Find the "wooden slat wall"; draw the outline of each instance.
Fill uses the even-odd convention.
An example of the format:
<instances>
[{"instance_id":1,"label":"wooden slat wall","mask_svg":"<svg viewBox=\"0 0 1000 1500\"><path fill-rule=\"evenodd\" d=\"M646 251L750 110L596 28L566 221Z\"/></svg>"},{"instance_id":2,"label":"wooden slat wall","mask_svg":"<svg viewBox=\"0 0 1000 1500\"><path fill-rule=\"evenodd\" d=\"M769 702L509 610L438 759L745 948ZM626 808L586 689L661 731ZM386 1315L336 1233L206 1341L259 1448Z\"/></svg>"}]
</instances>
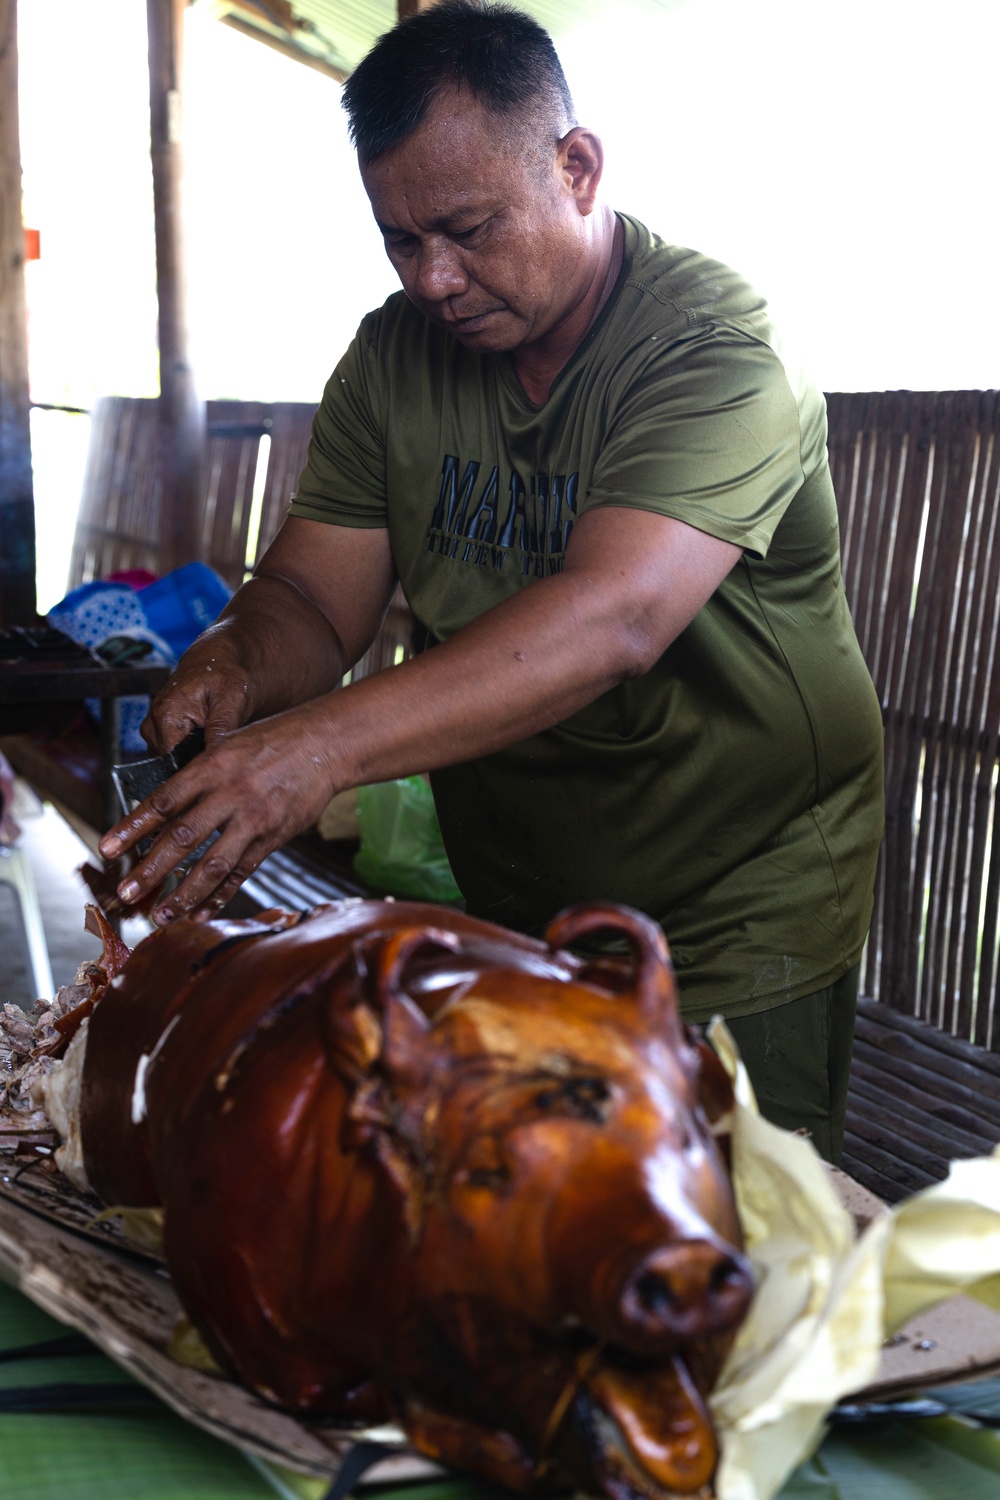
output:
<instances>
[{"instance_id":1,"label":"wooden slat wall","mask_svg":"<svg viewBox=\"0 0 1000 1500\"><path fill-rule=\"evenodd\" d=\"M209 440L205 466L203 557L235 589L278 530L306 458L315 406L307 403L209 402L207 409ZM96 402L70 573L70 587L121 570L140 567L158 572L161 490L157 461L157 402L150 399L107 397ZM411 617L398 591L377 639L351 673L355 680L411 655ZM250 535L261 438L269 438L257 537Z\"/></svg>"},{"instance_id":2,"label":"wooden slat wall","mask_svg":"<svg viewBox=\"0 0 1000 1500\"><path fill-rule=\"evenodd\" d=\"M1000 1137L1000 1057L889 1007L863 998L859 1002L848 1102L843 1166L850 1175L886 1201L893 1202L945 1178L952 1160L990 1154Z\"/></svg>"},{"instance_id":3,"label":"wooden slat wall","mask_svg":"<svg viewBox=\"0 0 1000 1500\"><path fill-rule=\"evenodd\" d=\"M270 451L262 507L258 554L262 552L280 527L306 459L315 407L301 403L275 403L269 409Z\"/></svg>"},{"instance_id":4,"label":"wooden slat wall","mask_svg":"<svg viewBox=\"0 0 1000 1500\"><path fill-rule=\"evenodd\" d=\"M246 563L248 537L261 437L267 432L268 408L264 403L209 402L207 417L209 439L204 468L203 557L234 589L243 581Z\"/></svg>"},{"instance_id":5,"label":"wooden slat wall","mask_svg":"<svg viewBox=\"0 0 1000 1500\"><path fill-rule=\"evenodd\" d=\"M1000 392L948 392L829 395L830 455L841 514L844 577L861 642L882 702L886 733L887 830L877 882L875 912L862 978L863 992L961 1037L1000 1052L1000 1026L996 1025L1000 846L997 825L997 768L1000 743L1000 674L997 669L1000 597Z\"/></svg>"},{"instance_id":6,"label":"wooden slat wall","mask_svg":"<svg viewBox=\"0 0 1000 1500\"><path fill-rule=\"evenodd\" d=\"M69 587L125 569L144 568L156 572L159 530L160 486L157 470L157 414L155 402L120 398L102 398L92 408L90 438L69 577Z\"/></svg>"},{"instance_id":7,"label":"wooden slat wall","mask_svg":"<svg viewBox=\"0 0 1000 1500\"><path fill-rule=\"evenodd\" d=\"M142 567L158 572L162 487L158 459L158 411L154 399L111 397L99 399L91 413L91 434L70 571L70 587L124 569ZM204 470L205 483L203 557L234 587L243 581L248 527L260 439L268 429L270 407L263 403L209 402L207 409L209 439Z\"/></svg>"}]
</instances>

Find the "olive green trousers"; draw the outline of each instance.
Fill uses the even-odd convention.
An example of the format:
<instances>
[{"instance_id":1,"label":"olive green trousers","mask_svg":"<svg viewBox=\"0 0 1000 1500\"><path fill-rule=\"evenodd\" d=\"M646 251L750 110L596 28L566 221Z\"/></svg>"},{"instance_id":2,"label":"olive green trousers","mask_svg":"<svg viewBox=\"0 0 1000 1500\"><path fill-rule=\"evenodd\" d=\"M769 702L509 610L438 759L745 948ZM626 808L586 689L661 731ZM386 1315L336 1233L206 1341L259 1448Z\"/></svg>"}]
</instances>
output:
<instances>
[{"instance_id":1,"label":"olive green trousers","mask_svg":"<svg viewBox=\"0 0 1000 1500\"><path fill-rule=\"evenodd\" d=\"M727 1020L745 1063L764 1117L787 1130L806 1130L820 1154L830 1162L839 1163L842 1151L860 969L859 964L830 986L799 999L756 1014Z\"/></svg>"}]
</instances>

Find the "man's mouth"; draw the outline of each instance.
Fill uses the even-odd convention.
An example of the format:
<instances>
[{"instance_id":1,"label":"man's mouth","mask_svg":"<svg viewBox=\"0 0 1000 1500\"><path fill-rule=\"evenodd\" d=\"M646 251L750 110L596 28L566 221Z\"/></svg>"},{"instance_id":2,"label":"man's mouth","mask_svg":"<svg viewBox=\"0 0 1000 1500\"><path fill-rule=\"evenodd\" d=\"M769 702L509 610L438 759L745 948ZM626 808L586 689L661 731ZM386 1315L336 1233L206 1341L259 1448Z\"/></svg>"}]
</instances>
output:
<instances>
[{"instance_id":1,"label":"man's mouth","mask_svg":"<svg viewBox=\"0 0 1000 1500\"><path fill-rule=\"evenodd\" d=\"M499 307L464 316L443 318L442 321L449 330L458 335L476 333L486 326L491 318L503 309Z\"/></svg>"}]
</instances>

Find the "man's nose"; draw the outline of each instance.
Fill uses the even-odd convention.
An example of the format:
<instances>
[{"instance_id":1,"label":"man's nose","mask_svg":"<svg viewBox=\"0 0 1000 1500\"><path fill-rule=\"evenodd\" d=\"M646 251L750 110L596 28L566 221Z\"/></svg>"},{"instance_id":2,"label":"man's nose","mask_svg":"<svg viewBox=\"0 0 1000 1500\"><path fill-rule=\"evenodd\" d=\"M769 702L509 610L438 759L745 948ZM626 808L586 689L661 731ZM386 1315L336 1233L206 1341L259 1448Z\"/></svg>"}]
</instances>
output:
<instances>
[{"instance_id":1,"label":"man's nose","mask_svg":"<svg viewBox=\"0 0 1000 1500\"><path fill-rule=\"evenodd\" d=\"M455 248L447 244L426 246L420 250L416 276L416 293L423 300L436 303L464 292L468 285L468 278L462 267L460 258Z\"/></svg>"}]
</instances>

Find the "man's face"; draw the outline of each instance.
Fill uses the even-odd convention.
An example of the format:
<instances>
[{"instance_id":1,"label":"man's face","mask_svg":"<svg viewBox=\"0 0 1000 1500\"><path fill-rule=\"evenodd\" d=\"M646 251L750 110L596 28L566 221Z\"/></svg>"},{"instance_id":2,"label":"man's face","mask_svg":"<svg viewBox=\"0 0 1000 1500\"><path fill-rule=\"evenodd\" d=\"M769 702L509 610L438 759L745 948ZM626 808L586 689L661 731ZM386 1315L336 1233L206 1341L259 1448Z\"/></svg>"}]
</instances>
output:
<instances>
[{"instance_id":1,"label":"man's face","mask_svg":"<svg viewBox=\"0 0 1000 1500\"><path fill-rule=\"evenodd\" d=\"M465 93L452 90L437 99L423 123L404 143L374 164L362 166L362 178L391 261L409 298L430 320L449 329L462 344L479 352L513 351L538 342L564 319L582 295L586 219L593 201L555 143L548 162L504 141L499 124Z\"/></svg>"}]
</instances>

